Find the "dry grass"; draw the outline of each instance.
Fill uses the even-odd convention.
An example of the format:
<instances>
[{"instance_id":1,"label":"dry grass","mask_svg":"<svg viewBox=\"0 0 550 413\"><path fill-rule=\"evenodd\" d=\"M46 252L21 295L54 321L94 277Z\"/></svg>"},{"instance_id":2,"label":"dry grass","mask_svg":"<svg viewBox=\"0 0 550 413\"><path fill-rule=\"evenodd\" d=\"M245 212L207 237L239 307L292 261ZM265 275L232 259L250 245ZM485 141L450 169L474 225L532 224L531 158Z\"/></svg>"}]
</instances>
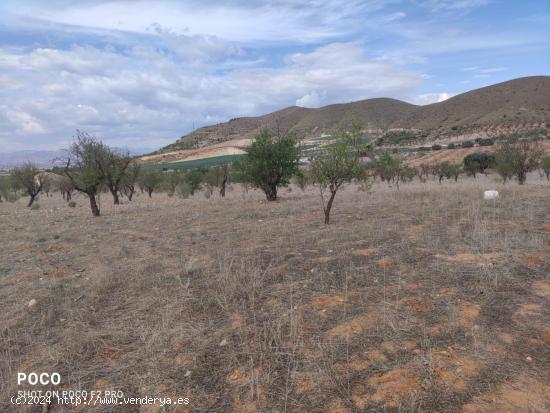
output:
<instances>
[{"instance_id":1,"label":"dry grass","mask_svg":"<svg viewBox=\"0 0 550 413\"><path fill-rule=\"evenodd\" d=\"M189 411L200 412L548 412L550 341L548 320L550 245L550 186L533 177L526 187L504 186L485 180L439 184L433 183L404 185L400 191L375 184L370 194L349 187L336 198L331 227L324 226L316 191L282 191L280 202L266 204L260 194L235 188L226 199L197 197L186 199L138 195L134 202L114 207L104 195L102 217L92 218L84 198L77 197L77 208L68 208L58 196L40 199L40 210L27 210L22 203L0 205L2 244L0 267L0 410L9 411L8 397L18 390L15 379L17 371L60 371L64 388L119 389L133 397L166 395L191 397ZM499 189L503 196L495 203L482 202L481 191L489 187ZM33 308L26 307L31 298L38 301ZM99 407L85 411L114 411ZM69 411L52 405L50 411Z\"/></svg>"}]
</instances>

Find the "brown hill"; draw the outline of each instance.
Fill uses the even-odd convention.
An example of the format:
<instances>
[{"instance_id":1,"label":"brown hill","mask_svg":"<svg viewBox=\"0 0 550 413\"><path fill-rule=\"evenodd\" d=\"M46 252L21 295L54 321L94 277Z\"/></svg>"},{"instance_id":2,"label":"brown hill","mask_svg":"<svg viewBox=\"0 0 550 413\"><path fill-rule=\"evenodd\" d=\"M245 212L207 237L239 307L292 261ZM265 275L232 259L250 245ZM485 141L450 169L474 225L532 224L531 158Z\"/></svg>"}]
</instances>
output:
<instances>
[{"instance_id":1,"label":"brown hill","mask_svg":"<svg viewBox=\"0 0 550 413\"><path fill-rule=\"evenodd\" d=\"M318 136L348 128L353 119L361 119L371 131L382 133L390 130L401 129L414 131L415 136L422 136L428 140L466 134L482 134L488 132L496 134L547 127L550 122L550 76L536 76L516 79L464 93L442 102L423 106L418 106L394 99L384 98L371 99L343 104L335 104L316 109L311 109L294 106L261 116L236 118L224 123L200 128L191 133L180 138L178 142L160 151L184 149L203 147L235 139L252 138L262 128L266 128L295 133L299 138Z\"/></svg>"},{"instance_id":2,"label":"brown hill","mask_svg":"<svg viewBox=\"0 0 550 413\"><path fill-rule=\"evenodd\" d=\"M442 102L419 107L394 123L391 127L398 128L414 128L426 130L438 129L442 131L452 128L464 127L527 124L544 123L550 121L550 76L537 76L517 79L478 89L461 94Z\"/></svg>"}]
</instances>

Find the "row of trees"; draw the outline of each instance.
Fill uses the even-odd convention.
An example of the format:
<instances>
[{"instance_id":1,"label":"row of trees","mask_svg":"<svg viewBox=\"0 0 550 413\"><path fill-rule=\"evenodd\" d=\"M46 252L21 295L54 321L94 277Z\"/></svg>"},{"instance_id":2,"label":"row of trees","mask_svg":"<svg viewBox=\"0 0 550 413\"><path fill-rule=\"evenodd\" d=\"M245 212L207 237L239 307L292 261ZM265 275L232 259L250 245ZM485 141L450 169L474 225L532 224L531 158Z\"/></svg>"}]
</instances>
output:
<instances>
[{"instance_id":1,"label":"row of trees","mask_svg":"<svg viewBox=\"0 0 550 413\"><path fill-rule=\"evenodd\" d=\"M364 183L370 178L396 185L413 180L416 175L423 182L431 175L440 182L444 179L452 179L456 181L462 172L475 176L491 168L500 174L505 182L515 176L520 184L525 184L527 173L539 167L550 181L550 157L545 157L538 142L517 139L503 143L495 153L479 152L466 156L462 165L446 162L412 168L398 153L385 152L377 156L372 153L372 149L363 143L362 124L355 123L351 132L340 133L331 144L323 146L311 161L308 169L300 168L300 151L294 137L287 135L278 136L267 130L262 131L256 138L250 149L247 157L230 165L184 171L145 172L135 160L126 153L117 152L84 132L78 132L62 168L57 168L58 188L69 201L71 192L75 190L85 194L89 199L92 214L97 217L100 213L97 197L103 191L109 191L115 204L119 204L121 196L126 196L130 202L137 188L151 196L155 191L164 190L171 196L175 194L186 197L203 188L207 197L218 187L220 196L224 197L229 182L236 182L262 190L268 201L276 201L278 189L288 185L292 178L302 189L307 185L314 185L318 188L326 224L330 223L330 213L338 191L348 182ZM29 197L30 207L39 193L49 186L46 176L31 164L12 170L12 175L0 182L0 195L7 199L10 195L5 182L9 179L14 187L24 190Z\"/></svg>"}]
</instances>

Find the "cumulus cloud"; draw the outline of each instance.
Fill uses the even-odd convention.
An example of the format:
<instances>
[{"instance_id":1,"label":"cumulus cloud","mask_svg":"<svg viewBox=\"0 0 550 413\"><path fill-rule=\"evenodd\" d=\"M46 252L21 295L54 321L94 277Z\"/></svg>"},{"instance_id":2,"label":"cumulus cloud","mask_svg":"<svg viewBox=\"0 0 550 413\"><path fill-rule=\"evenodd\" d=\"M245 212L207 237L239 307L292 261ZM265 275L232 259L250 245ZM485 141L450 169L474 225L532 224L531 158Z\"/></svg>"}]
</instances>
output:
<instances>
[{"instance_id":1,"label":"cumulus cloud","mask_svg":"<svg viewBox=\"0 0 550 413\"><path fill-rule=\"evenodd\" d=\"M16 95L0 97L0 108L9 108L5 117L11 126L10 131L0 132L0 138L6 138L8 133L21 140L22 146L43 142L45 136L51 148L56 148L70 140L70 134L77 128L87 130L115 145L149 146L154 142L160 145L170 142L193 125L200 125L224 121L235 116L259 114L296 104L311 107L381 96L408 96L419 85L421 73L367 58L363 47L353 43L334 43L314 49L310 52L289 54L284 60L285 64L276 68L241 67L220 73L208 70L199 70L173 55L154 48L131 48L116 53L110 48L99 48L91 46L74 46L66 50L42 48L26 52L0 51L0 59L4 58L15 63L5 76L17 77L23 86Z\"/></svg>"},{"instance_id":2,"label":"cumulus cloud","mask_svg":"<svg viewBox=\"0 0 550 413\"><path fill-rule=\"evenodd\" d=\"M483 19L457 22L456 15L476 10L488 0L348 0L344 6L341 0L282 0L275 3L268 0L185 0L116 0L50 1L0 2L0 30L6 34L0 47L0 142L8 142L12 150L36 147L56 149L67 145L75 128L85 129L116 146L159 146L169 143L192 127L221 122L237 116L257 115L292 105L312 107L375 97L393 97L425 105L448 98L448 93L417 93L454 89L462 80L453 78L453 70L477 87L476 76L496 76L515 70L501 55L516 50L528 53L546 53L545 32L533 23L513 30L507 25L486 26ZM430 81L433 76L438 79L437 85ZM461 60L466 51L470 58Z\"/></svg>"},{"instance_id":3,"label":"cumulus cloud","mask_svg":"<svg viewBox=\"0 0 550 413\"><path fill-rule=\"evenodd\" d=\"M420 105L426 105L441 102L446 100L454 96L456 94L452 94L443 92L441 93L432 93L420 94L413 97L410 101L415 104Z\"/></svg>"}]
</instances>

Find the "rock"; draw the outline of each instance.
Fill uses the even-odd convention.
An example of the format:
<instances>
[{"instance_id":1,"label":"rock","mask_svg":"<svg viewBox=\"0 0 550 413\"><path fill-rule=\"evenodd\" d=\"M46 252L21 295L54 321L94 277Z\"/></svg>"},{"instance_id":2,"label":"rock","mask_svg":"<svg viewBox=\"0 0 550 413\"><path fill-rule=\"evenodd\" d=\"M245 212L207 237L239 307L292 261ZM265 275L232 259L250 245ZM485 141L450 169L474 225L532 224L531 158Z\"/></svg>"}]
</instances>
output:
<instances>
[{"instance_id":1,"label":"rock","mask_svg":"<svg viewBox=\"0 0 550 413\"><path fill-rule=\"evenodd\" d=\"M28 302L27 307L30 309L36 306L37 305L37 301L36 299L32 299Z\"/></svg>"},{"instance_id":2,"label":"rock","mask_svg":"<svg viewBox=\"0 0 550 413\"><path fill-rule=\"evenodd\" d=\"M499 197L499 195L498 191L494 190L485 190L483 196L484 200L491 200L495 199Z\"/></svg>"},{"instance_id":3,"label":"rock","mask_svg":"<svg viewBox=\"0 0 550 413\"><path fill-rule=\"evenodd\" d=\"M219 346L226 346L228 343L227 339L224 338L220 343Z\"/></svg>"}]
</instances>

